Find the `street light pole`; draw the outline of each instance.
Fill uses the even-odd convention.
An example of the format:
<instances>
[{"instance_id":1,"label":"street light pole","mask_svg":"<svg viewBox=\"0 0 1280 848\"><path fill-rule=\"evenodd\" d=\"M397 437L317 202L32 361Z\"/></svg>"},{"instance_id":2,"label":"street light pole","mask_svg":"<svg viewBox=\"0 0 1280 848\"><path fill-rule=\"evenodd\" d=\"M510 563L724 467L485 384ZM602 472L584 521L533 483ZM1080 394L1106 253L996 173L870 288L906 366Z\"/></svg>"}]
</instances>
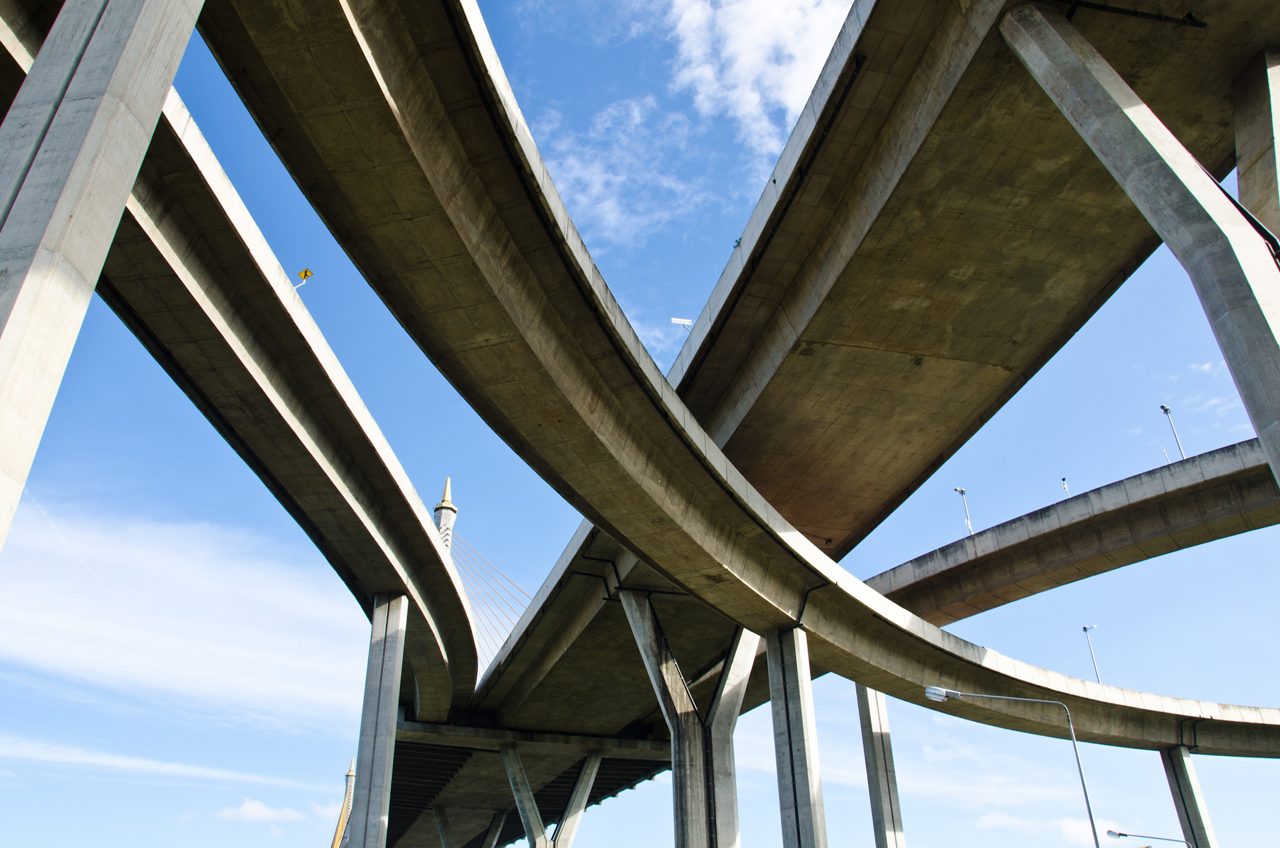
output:
<instances>
[{"instance_id":1,"label":"street light pole","mask_svg":"<svg viewBox=\"0 0 1280 848\"><path fill-rule=\"evenodd\" d=\"M960 487L955 487L954 491L960 495L963 504L965 516L965 523L969 536L974 535L974 532L969 509L967 502L967 490Z\"/></svg>"},{"instance_id":2,"label":"street light pole","mask_svg":"<svg viewBox=\"0 0 1280 848\"><path fill-rule=\"evenodd\" d=\"M976 698L994 700L1055 705L1062 708L1065 714L1074 753L1095 848L1101 848L1083 770L1078 743L1069 709L1065 703L1054 700L1019 697L955 691L938 686L929 686L923 691L927 699L939 702L943 702L949 699Z\"/></svg>"},{"instance_id":3,"label":"street light pole","mask_svg":"<svg viewBox=\"0 0 1280 848\"><path fill-rule=\"evenodd\" d=\"M1097 682L1101 683L1101 680L1095 653L1092 643L1090 633L1091 629L1096 629L1097 625L1086 625L1081 628L1085 634Z\"/></svg>"},{"instance_id":4,"label":"street light pole","mask_svg":"<svg viewBox=\"0 0 1280 848\"><path fill-rule=\"evenodd\" d=\"M1160 408L1167 418L1173 434L1175 442L1182 460L1187 458L1173 420L1170 407L1161 403Z\"/></svg>"}]
</instances>

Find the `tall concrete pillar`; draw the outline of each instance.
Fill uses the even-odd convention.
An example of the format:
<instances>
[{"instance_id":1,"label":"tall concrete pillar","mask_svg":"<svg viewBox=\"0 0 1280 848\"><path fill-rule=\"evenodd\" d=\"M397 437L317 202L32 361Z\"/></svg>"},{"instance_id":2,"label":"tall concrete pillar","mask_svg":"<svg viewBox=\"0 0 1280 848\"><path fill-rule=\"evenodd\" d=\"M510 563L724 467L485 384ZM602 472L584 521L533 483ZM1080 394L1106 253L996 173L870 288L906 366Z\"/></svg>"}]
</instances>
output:
<instances>
[{"instance_id":1,"label":"tall concrete pillar","mask_svg":"<svg viewBox=\"0 0 1280 848\"><path fill-rule=\"evenodd\" d=\"M1192 848L1218 848L1219 844L1211 824L1188 748L1183 745L1162 750L1161 757L1184 836Z\"/></svg>"},{"instance_id":2,"label":"tall concrete pillar","mask_svg":"<svg viewBox=\"0 0 1280 848\"><path fill-rule=\"evenodd\" d=\"M1239 198L1242 204L1274 234L1280 234L1280 151L1276 139L1280 132L1280 50L1263 51L1252 60L1235 82L1233 92Z\"/></svg>"},{"instance_id":3,"label":"tall concrete pillar","mask_svg":"<svg viewBox=\"0 0 1280 848\"><path fill-rule=\"evenodd\" d=\"M377 596L374 600L371 638L357 756L356 781L349 830L351 848L386 848L392 771L398 715L398 709L409 600L403 596Z\"/></svg>"},{"instance_id":4,"label":"tall concrete pillar","mask_svg":"<svg viewBox=\"0 0 1280 848\"><path fill-rule=\"evenodd\" d=\"M1214 180L1086 40L1056 9L1029 4L1007 12L999 27L1005 41L1118 182L1188 272L1275 476L1280 474L1280 302L1280 270L1265 241Z\"/></svg>"},{"instance_id":5,"label":"tall concrete pillar","mask_svg":"<svg viewBox=\"0 0 1280 848\"><path fill-rule=\"evenodd\" d=\"M819 765L817 734L813 706L811 676L806 633L798 627L772 632L766 639L775 750L779 790L783 845L787 848L825 848L827 841Z\"/></svg>"},{"instance_id":6,"label":"tall concrete pillar","mask_svg":"<svg viewBox=\"0 0 1280 848\"><path fill-rule=\"evenodd\" d=\"M67 0L0 128L0 546L7 533L80 326L175 73L203 0Z\"/></svg>"},{"instance_id":7,"label":"tall concrete pillar","mask_svg":"<svg viewBox=\"0 0 1280 848\"><path fill-rule=\"evenodd\" d=\"M621 590L621 600L646 669L671 735L676 848L736 848L740 845L733 735L760 640L751 632L739 628L727 654L713 698L706 712L700 712L665 638L649 596L634 590Z\"/></svg>"},{"instance_id":8,"label":"tall concrete pillar","mask_svg":"<svg viewBox=\"0 0 1280 848\"><path fill-rule=\"evenodd\" d=\"M886 699L883 693L857 684L856 688L876 848L905 848L905 840L889 730Z\"/></svg>"},{"instance_id":9,"label":"tall concrete pillar","mask_svg":"<svg viewBox=\"0 0 1280 848\"><path fill-rule=\"evenodd\" d=\"M501 747L501 756L529 844L531 848L571 848L602 760L602 753L596 752L588 755L583 762L567 805L552 838L548 834L530 783L515 744L508 744ZM502 822L494 818L485 842L490 838L496 843Z\"/></svg>"}]
</instances>

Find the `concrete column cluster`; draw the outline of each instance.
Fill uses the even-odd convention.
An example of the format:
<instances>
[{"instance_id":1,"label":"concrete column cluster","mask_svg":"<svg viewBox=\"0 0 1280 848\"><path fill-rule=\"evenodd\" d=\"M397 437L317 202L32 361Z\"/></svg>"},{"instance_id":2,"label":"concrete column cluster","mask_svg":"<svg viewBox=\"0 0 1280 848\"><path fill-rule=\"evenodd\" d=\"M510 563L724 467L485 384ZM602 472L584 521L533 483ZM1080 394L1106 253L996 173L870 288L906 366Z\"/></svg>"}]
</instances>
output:
<instances>
[{"instance_id":1,"label":"concrete column cluster","mask_svg":"<svg viewBox=\"0 0 1280 848\"><path fill-rule=\"evenodd\" d=\"M67 0L0 128L0 545L7 533L87 307L203 0Z\"/></svg>"},{"instance_id":2,"label":"concrete column cluster","mask_svg":"<svg viewBox=\"0 0 1280 848\"><path fill-rule=\"evenodd\" d=\"M736 848L740 843L737 814L736 777L733 750L733 733L759 643L759 636L739 628L726 658L715 696L705 713L699 710L667 642L649 596L637 590L622 590L619 595L671 737L676 848Z\"/></svg>"}]
</instances>

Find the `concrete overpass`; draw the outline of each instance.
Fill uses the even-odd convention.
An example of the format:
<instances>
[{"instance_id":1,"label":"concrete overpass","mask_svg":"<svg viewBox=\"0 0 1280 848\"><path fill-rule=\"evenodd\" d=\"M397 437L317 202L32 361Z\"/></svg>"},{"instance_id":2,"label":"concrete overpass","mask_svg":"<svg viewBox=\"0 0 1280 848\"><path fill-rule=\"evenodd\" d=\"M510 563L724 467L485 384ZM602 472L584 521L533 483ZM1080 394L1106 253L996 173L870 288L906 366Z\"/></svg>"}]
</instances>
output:
<instances>
[{"instance_id":1,"label":"concrete overpass","mask_svg":"<svg viewBox=\"0 0 1280 848\"><path fill-rule=\"evenodd\" d=\"M798 741L779 748L780 772L797 800L814 790L813 737L804 715L810 663L918 703L925 683L1069 703L1083 738L1138 747L1183 748L1189 721L1200 751L1274 756L1280 750L1280 713L1121 691L1032 668L954 638L842 572L829 557L853 546L1036 371L1156 244L1149 219L1190 269L1274 468L1276 455L1267 297L1278 271L1260 259L1266 242L1160 130L1112 107L1142 105L1087 42L1130 80L1198 159L1226 167L1232 160L1230 83L1280 30L1280 12L1267 3L1193 3L1211 35L1150 16L1120 24L1095 8L1069 25L1055 13L1023 8L1001 19L1003 3L858 3L741 244L673 375L680 394L656 371L598 274L550 184L473 5L315 2L296 14L290 4L228 0L208 4L200 24L225 69L318 210L414 339L510 445L622 547L583 530L570 558L609 548L618 634L600 650L632 654L634 632L646 664L630 663L642 692L649 676L673 736L679 822L682 838L704 839L702 762L693 738L723 739L724 727L681 700L669 660L698 671L689 688L733 693L728 728L747 694L755 632L766 635L778 732ZM512 753L537 721L533 689L495 704L497 745L531 833L537 770ZM959 703L951 710L1005 727L1061 736L1065 729L1053 707ZM820 844L820 803L792 808L787 844ZM560 704L542 705L547 724L594 722ZM391 776L385 711L368 735ZM469 717L483 717L504 665L487 677ZM672 605L715 610L681 617L681 632L660 633ZM1166 26L1153 52L1128 26ZM1014 60L1015 54L1066 112L1074 131ZM575 737L536 743L583 746L594 728L577 726ZM382 839L366 797L362 838ZM1105 175L1079 137L1085 137L1124 189ZM577 781L569 796L585 803L592 781ZM625 740L638 729L614 726L597 732ZM1162 166L1161 191L1151 192L1147 172Z\"/></svg>"}]
</instances>

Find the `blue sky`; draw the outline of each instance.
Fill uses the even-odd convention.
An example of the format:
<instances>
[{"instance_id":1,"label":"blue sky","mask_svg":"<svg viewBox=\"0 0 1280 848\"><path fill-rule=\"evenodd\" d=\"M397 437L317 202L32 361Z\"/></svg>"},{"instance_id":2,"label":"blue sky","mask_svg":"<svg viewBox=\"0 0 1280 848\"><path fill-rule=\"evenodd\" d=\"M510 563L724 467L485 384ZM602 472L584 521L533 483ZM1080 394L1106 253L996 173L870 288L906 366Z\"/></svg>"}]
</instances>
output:
<instances>
[{"instance_id":1,"label":"blue sky","mask_svg":"<svg viewBox=\"0 0 1280 848\"><path fill-rule=\"evenodd\" d=\"M275 501L106 308L93 302L0 564L0 812L13 845L315 846L330 835L357 727L368 624L340 581ZM670 316L696 317L722 268L848 8L848 0L673 0L667 3L481 2L504 66L555 179L595 259L658 363L666 367L685 338ZM1253 435L1186 275L1163 249L1134 276L1041 374L843 564L866 577L965 533L955 486L967 487L975 525L985 527L1058 500L1065 475L1074 494L1158 465L1177 452L1158 404L1171 405L1189 455ZM287 270L315 269L302 295L424 497L434 503L445 475L453 475L459 534L531 591L538 586L580 519L482 424L406 338L317 221L197 40L179 73L179 90ZM1272 644L1278 531L1265 530L1107 574L954 625L955 632L1016 657L1083 677L1092 672L1080 625L1098 624L1094 636L1103 680L1121 686L1241 703L1280 704ZM967 848L1004 840L1061 848L1087 844L1083 812L1067 743L993 730L891 700L890 711L907 834L912 846ZM852 683L827 677L815 684L831 844L868 843L869 819ZM1173 837L1179 830L1156 755L1085 745L1094 809L1104 827ZM1223 844L1272 844L1280 763L1201 757L1195 761ZM670 845L670 784L661 777L588 813L577 844L591 846ZM744 846L777 845L778 817L767 713L745 715L737 736Z\"/></svg>"}]
</instances>

